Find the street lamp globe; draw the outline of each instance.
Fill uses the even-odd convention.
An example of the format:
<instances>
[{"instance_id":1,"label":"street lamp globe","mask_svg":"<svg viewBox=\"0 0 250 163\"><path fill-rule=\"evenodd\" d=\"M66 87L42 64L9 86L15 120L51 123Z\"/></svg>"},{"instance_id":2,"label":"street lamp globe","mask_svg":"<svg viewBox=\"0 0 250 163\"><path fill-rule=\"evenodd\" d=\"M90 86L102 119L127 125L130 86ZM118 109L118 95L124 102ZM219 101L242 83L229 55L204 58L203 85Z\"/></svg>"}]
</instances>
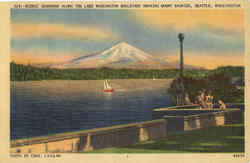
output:
<instances>
[{"instance_id":1,"label":"street lamp globe","mask_svg":"<svg viewBox=\"0 0 250 163\"><path fill-rule=\"evenodd\" d=\"M183 33L179 33L178 36L179 40L182 42L184 39L184 34Z\"/></svg>"}]
</instances>

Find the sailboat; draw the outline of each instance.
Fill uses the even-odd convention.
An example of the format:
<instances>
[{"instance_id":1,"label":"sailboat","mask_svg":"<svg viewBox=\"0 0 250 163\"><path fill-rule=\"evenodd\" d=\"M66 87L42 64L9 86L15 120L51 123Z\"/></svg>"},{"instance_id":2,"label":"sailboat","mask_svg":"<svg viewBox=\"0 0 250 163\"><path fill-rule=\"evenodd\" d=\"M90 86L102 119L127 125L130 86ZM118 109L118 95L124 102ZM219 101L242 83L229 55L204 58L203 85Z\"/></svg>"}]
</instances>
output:
<instances>
[{"instance_id":1,"label":"sailboat","mask_svg":"<svg viewBox=\"0 0 250 163\"><path fill-rule=\"evenodd\" d=\"M108 80L105 80L104 83L104 92L113 92L114 90L109 83Z\"/></svg>"}]
</instances>

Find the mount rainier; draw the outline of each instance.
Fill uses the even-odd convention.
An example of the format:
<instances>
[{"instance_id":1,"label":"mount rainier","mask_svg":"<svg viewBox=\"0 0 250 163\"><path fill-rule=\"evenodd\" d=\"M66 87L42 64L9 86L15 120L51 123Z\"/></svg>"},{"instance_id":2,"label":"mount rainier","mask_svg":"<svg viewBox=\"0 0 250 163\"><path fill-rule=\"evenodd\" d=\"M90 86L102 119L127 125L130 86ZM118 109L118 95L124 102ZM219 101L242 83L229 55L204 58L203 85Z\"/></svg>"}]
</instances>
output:
<instances>
[{"instance_id":1,"label":"mount rainier","mask_svg":"<svg viewBox=\"0 0 250 163\"><path fill-rule=\"evenodd\" d=\"M79 57L64 63L52 66L52 67L57 68L100 68L104 67L111 68L124 68L145 69L154 69L173 68L177 68L179 65L176 63L169 63L164 60L162 60L147 53L125 42L121 42L106 50L102 52L94 54Z\"/></svg>"}]
</instances>

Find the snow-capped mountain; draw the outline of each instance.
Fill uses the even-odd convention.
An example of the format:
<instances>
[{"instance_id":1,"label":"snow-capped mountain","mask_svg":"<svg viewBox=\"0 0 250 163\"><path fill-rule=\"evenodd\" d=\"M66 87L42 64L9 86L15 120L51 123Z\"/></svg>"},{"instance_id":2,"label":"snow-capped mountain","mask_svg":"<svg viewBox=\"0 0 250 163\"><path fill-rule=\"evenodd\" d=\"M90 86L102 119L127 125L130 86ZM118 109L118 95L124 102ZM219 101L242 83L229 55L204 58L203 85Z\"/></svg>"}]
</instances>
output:
<instances>
[{"instance_id":1,"label":"snow-capped mountain","mask_svg":"<svg viewBox=\"0 0 250 163\"><path fill-rule=\"evenodd\" d=\"M82 56L74 59L70 61L59 65L54 66L52 67L61 68L99 68L103 67L116 68L127 68L148 69L157 69L168 68L172 68L176 67L172 64L168 63L165 61L159 59L137 48L132 46L125 42L121 42L110 48L102 52L85 56Z\"/></svg>"}]
</instances>

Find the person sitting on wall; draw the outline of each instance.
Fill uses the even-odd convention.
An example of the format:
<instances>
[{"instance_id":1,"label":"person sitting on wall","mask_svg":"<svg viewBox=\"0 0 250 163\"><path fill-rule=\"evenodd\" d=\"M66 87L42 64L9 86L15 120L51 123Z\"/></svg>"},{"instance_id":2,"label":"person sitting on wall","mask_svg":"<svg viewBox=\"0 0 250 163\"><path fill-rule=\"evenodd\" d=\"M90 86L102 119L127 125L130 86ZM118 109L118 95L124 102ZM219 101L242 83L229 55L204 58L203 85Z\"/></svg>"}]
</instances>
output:
<instances>
[{"instance_id":1,"label":"person sitting on wall","mask_svg":"<svg viewBox=\"0 0 250 163\"><path fill-rule=\"evenodd\" d=\"M199 90L199 95L197 97L197 101L200 106L200 108L206 108L205 98L205 94L204 90L200 91Z\"/></svg>"},{"instance_id":2,"label":"person sitting on wall","mask_svg":"<svg viewBox=\"0 0 250 163\"><path fill-rule=\"evenodd\" d=\"M213 96L211 95L211 91L209 91L206 96L205 98L206 104L208 109L212 109L213 107Z\"/></svg>"},{"instance_id":3,"label":"person sitting on wall","mask_svg":"<svg viewBox=\"0 0 250 163\"><path fill-rule=\"evenodd\" d=\"M185 93L185 104L188 105L192 105L193 104L190 99L188 93Z\"/></svg>"},{"instance_id":4,"label":"person sitting on wall","mask_svg":"<svg viewBox=\"0 0 250 163\"><path fill-rule=\"evenodd\" d=\"M226 110L226 105L225 104L222 100L218 100L219 108L224 110L225 108Z\"/></svg>"},{"instance_id":5,"label":"person sitting on wall","mask_svg":"<svg viewBox=\"0 0 250 163\"><path fill-rule=\"evenodd\" d=\"M204 89L202 89L201 93L200 97L201 95L201 102L202 108L207 108L206 97L206 90Z\"/></svg>"}]
</instances>

